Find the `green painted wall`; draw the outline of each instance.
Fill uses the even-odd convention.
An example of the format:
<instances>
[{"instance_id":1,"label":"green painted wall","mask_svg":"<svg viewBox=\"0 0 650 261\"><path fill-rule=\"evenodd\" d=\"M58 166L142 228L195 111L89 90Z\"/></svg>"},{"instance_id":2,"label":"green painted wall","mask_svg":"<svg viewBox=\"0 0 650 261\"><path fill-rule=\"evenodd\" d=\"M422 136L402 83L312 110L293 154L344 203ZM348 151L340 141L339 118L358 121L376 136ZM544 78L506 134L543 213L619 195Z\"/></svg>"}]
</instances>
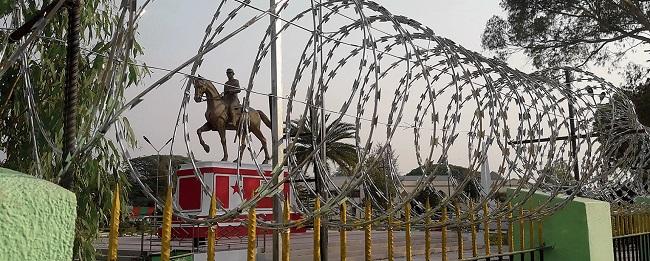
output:
<instances>
[{"instance_id":1,"label":"green painted wall","mask_svg":"<svg viewBox=\"0 0 650 261\"><path fill-rule=\"evenodd\" d=\"M552 261L573 260L614 261L610 210L609 203L585 198L575 198L565 206L543 220L543 240L545 244L554 247L544 252L544 259ZM525 202L525 209L531 209L548 200L549 194L536 192ZM520 250L519 222L515 223L514 229L515 249ZM530 245L529 222L524 223L525 232L524 242L527 249ZM534 245L539 246L537 231L537 226L534 228ZM552 199L551 204L565 200L563 195ZM520 194L525 194L528 192L523 190ZM522 199L516 198L515 203ZM522 260L518 258L514 260Z\"/></svg>"},{"instance_id":2,"label":"green painted wall","mask_svg":"<svg viewBox=\"0 0 650 261\"><path fill-rule=\"evenodd\" d=\"M76 213L76 199L74 194L50 182L7 169L0 168L0 260L72 260L72 255Z\"/></svg>"}]
</instances>

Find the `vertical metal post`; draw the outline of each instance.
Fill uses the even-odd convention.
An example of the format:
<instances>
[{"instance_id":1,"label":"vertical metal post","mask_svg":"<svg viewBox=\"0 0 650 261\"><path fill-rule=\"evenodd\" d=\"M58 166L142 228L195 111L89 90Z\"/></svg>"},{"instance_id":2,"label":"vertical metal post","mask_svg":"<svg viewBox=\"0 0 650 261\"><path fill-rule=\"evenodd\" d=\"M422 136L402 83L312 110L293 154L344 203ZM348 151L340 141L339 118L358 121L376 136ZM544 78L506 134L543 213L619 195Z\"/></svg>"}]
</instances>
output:
<instances>
[{"instance_id":1,"label":"vertical metal post","mask_svg":"<svg viewBox=\"0 0 650 261\"><path fill-rule=\"evenodd\" d=\"M388 212L387 225L387 239L388 259L390 261L394 261L394 256L393 241L394 243L393 231L392 222L393 224L392 216L391 212L392 212L391 202L389 196L389 203L388 201L389 206L387 212Z\"/></svg>"},{"instance_id":2,"label":"vertical metal post","mask_svg":"<svg viewBox=\"0 0 650 261\"><path fill-rule=\"evenodd\" d=\"M425 219L424 234L425 232L425 261L430 261L431 249L431 237L430 232L431 220L431 216L427 215ZM445 246L446 227L443 226L442 239L442 245L443 243L442 251L443 259L444 261L445 249L446 251ZM428 213L431 211L429 198L428 194L425 203L425 212ZM443 219L446 213L446 207L444 207L443 210Z\"/></svg>"},{"instance_id":3,"label":"vertical metal post","mask_svg":"<svg viewBox=\"0 0 650 261\"><path fill-rule=\"evenodd\" d=\"M571 83L570 72L567 70L565 70L565 74L566 82L567 93L569 93L567 101L568 102L569 116L569 136L571 148L571 155L573 163L573 167L574 177L576 181L580 180L579 168L577 154L577 139L575 127L575 110L573 102L573 95L571 95Z\"/></svg>"},{"instance_id":4,"label":"vertical metal post","mask_svg":"<svg viewBox=\"0 0 650 261\"><path fill-rule=\"evenodd\" d=\"M68 0L67 6L68 12L67 44L66 65L66 70L65 74L66 80L64 90L64 114L63 141L63 162L62 167L66 166L70 158L74 153L75 149L76 137L77 101L78 91L78 85L77 81L78 75L78 60L80 49L80 0ZM61 186L67 189L71 188L73 182L72 169L68 168L61 180Z\"/></svg>"},{"instance_id":5,"label":"vertical metal post","mask_svg":"<svg viewBox=\"0 0 650 261\"><path fill-rule=\"evenodd\" d=\"M364 253L365 261L371 261L372 259L372 226L370 222L372 215L371 211L372 211L371 203L369 198L365 198L365 202L364 221L368 223L364 226L364 243L365 241L364 248Z\"/></svg>"},{"instance_id":6,"label":"vertical metal post","mask_svg":"<svg viewBox=\"0 0 650 261\"><path fill-rule=\"evenodd\" d=\"M455 212L456 216L455 216L457 224L457 234L458 254L458 259L463 259L464 249L463 243L462 230L461 223L462 221L460 217L460 207L458 202L456 202L454 208L455 206Z\"/></svg>"},{"instance_id":7,"label":"vertical metal post","mask_svg":"<svg viewBox=\"0 0 650 261\"><path fill-rule=\"evenodd\" d=\"M522 207L520 208L519 223L519 250L523 251L524 249L525 251L525 222L523 217L524 215L524 208Z\"/></svg>"},{"instance_id":8,"label":"vertical metal post","mask_svg":"<svg viewBox=\"0 0 650 261\"><path fill-rule=\"evenodd\" d=\"M513 211L512 204L510 201L508 204L508 238L509 252L514 252L515 249L514 244L514 226Z\"/></svg>"},{"instance_id":9,"label":"vertical metal post","mask_svg":"<svg viewBox=\"0 0 650 261\"><path fill-rule=\"evenodd\" d=\"M477 257L477 236L476 223L474 209L474 204L472 200L470 198L469 205L469 211L471 234L472 253L472 257Z\"/></svg>"},{"instance_id":10,"label":"vertical metal post","mask_svg":"<svg viewBox=\"0 0 650 261\"><path fill-rule=\"evenodd\" d=\"M257 250L256 240L257 236L256 235L257 222L256 217L256 210L255 206L251 206L249 209L247 221L248 221L248 226L247 232L248 236L247 245L247 261L255 261L257 253L256 248Z\"/></svg>"},{"instance_id":11,"label":"vertical metal post","mask_svg":"<svg viewBox=\"0 0 650 261\"><path fill-rule=\"evenodd\" d=\"M323 84L323 74L325 73L323 63L323 52L322 29L322 0L319 0L319 4L318 15L319 19L318 28L318 37L320 61L320 68L321 72L319 75L319 80L318 84L320 92L319 94L320 98L320 129L321 141L325 140L326 133L325 108L324 99L325 92ZM324 215L325 222L321 222L321 238L320 245L322 253L328 253L328 216ZM320 149L321 161L323 163L327 162L326 143L323 143ZM319 191L321 197L325 200L327 200L327 193L324 192L321 183L321 191ZM321 255L321 261L328 261L328 255L326 254ZM322 177L318 179L322 181Z\"/></svg>"},{"instance_id":12,"label":"vertical metal post","mask_svg":"<svg viewBox=\"0 0 650 261\"><path fill-rule=\"evenodd\" d=\"M347 221L347 216L346 203L347 202L343 201L340 206L340 224L341 224L339 232L340 232L340 261L346 261L347 259L347 239L346 230L345 226Z\"/></svg>"},{"instance_id":13,"label":"vertical metal post","mask_svg":"<svg viewBox=\"0 0 650 261\"><path fill-rule=\"evenodd\" d=\"M447 206L445 205L442 209L442 216L440 220L442 222L441 233L441 257L442 261L446 261L448 260L447 253L447 223L448 219ZM428 251L426 260L429 261L430 259L429 254L430 256L430 251ZM426 232L429 232L429 228L427 228ZM430 241L430 237L426 237L428 238L426 239ZM428 208L429 210L429 205L427 204L427 210ZM430 246L430 242L428 242L427 245ZM428 203L429 202L427 198L427 203ZM426 220L429 221L430 219Z\"/></svg>"},{"instance_id":14,"label":"vertical metal post","mask_svg":"<svg viewBox=\"0 0 650 261\"><path fill-rule=\"evenodd\" d=\"M502 254L503 252L503 244L502 231L502 227L501 220L502 222L502 218L500 215L496 217L496 222L497 240L497 252L498 254Z\"/></svg>"},{"instance_id":15,"label":"vertical metal post","mask_svg":"<svg viewBox=\"0 0 650 261\"><path fill-rule=\"evenodd\" d=\"M406 204L405 209L405 234L406 248L405 253L406 257L406 261L412 261L412 256L411 235L411 204L410 202Z\"/></svg>"},{"instance_id":16,"label":"vertical metal post","mask_svg":"<svg viewBox=\"0 0 650 261\"><path fill-rule=\"evenodd\" d=\"M207 261L215 261L215 254L216 234L217 224L215 223L216 224L212 224L208 227L207 252ZM215 217L216 216L217 208L217 203L215 194L214 192L211 196L211 200L209 212L209 218L211 219Z\"/></svg>"},{"instance_id":17,"label":"vertical metal post","mask_svg":"<svg viewBox=\"0 0 650 261\"><path fill-rule=\"evenodd\" d=\"M282 235L282 245L283 243L282 250L282 261L289 261L290 259L290 228L285 228L285 229ZM288 197L285 197L284 202L284 209L283 218L284 224L288 224L290 220L290 208L289 204L290 204Z\"/></svg>"},{"instance_id":18,"label":"vertical metal post","mask_svg":"<svg viewBox=\"0 0 650 261\"><path fill-rule=\"evenodd\" d=\"M116 261L118 257L118 238L119 234L120 214L120 209L121 205L120 200L120 189L119 182L116 181L112 203L111 215L110 224L109 243L108 248L108 260L112 261Z\"/></svg>"},{"instance_id":19,"label":"vertical metal post","mask_svg":"<svg viewBox=\"0 0 650 261\"><path fill-rule=\"evenodd\" d=\"M321 257L320 242L321 238L320 237L321 220L320 213L316 214L315 213L313 224L313 260L315 261L319 261ZM315 204L314 212L320 212L320 198L316 197Z\"/></svg>"},{"instance_id":20,"label":"vertical metal post","mask_svg":"<svg viewBox=\"0 0 650 261\"><path fill-rule=\"evenodd\" d=\"M281 142L278 141L281 134L283 122L279 115L282 115L280 104L277 98L282 95L281 76L281 43L280 38L277 34L278 31L276 15L278 15L276 6L277 0L270 0L271 13L270 18L271 40L270 46L271 90L271 110L272 132L271 136L272 150L272 164L274 168L283 163L279 160L283 158L281 146ZM282 249L281 250L280 230L273 230L272 255L272 261L280 261ZM273 217L276 223L282 223L283 219L282 214L282 201L280 193L273 196ZM273 184L278 184L278 178L274 178L272 181ZM283 173L281 176L284 177Z\"/></svg>"},{"instance_id":21,"label":"vertical metal post","mask_svg":"<svg viewBox=\"0 0 650 261\"><path fill-rule=\"evenodd\" d=\"M489 256L490 255L491 255L489 232L489 215L487 199L483 204L483 220L484 232L484 236L485 254Z\"/></svg>"}]
</instances>

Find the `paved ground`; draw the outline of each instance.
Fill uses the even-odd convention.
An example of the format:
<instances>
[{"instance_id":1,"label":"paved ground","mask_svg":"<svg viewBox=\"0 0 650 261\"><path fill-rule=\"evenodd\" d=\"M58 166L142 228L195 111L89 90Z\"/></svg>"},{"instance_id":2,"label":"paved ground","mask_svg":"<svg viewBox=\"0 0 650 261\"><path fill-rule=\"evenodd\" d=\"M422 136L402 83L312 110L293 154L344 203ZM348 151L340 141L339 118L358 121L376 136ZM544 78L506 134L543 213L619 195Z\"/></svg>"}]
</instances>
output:
<instances>
[{"instance_id":1,"label":"paved ground","mask_svg":"<svg viewBox=\"0 0 650 261\"><path fill-rule=\"evenodd\" d=\"M132 260L140 256L160 251L160 241L157 237L145 235L144 238L138 236L126 237L120 237L119 242L120 260ZM301 234L295 233L291 235L291 261L313 260L313 234L309 231ZM347 251L348 261L364 260L364 242L363 231L349 231L347 237ZM387 231L373 231L372 242L372 259L383 260L387 259ZM226 255L225 251L229 251L246 249L246 238L220 238L217 242L217 260L220 255ZM424 260L424 231L412 231L412 252L415 260ZM340 260L339 235L337 231L329 231L329 247L328 254L329 260ZM258 246L259 260L265 259L270 256L271 248L271 235L258 235L257 242ZM403 231L394 231L394 255L397 260L404 260L405 246L405 237ZM189 239L184 241L176 240L172 242L173 249L193 251L198 253L207 251L205 245L192 249L192 243ZM432 260L441 260L441 232L432 230L432 247L433 251ZM448 233L448 250L449 260L457 260L457 233ZM466 232L463 236L464 246L464 257L472 256L470 235ZM107 247L107 239L103 237L96 242L96 246L101 252L105 252ZM479 237L478 248L478 255L485 254L484 244ZM493 252L497 250L493 248Z\"/></svg>"}]
</instances>

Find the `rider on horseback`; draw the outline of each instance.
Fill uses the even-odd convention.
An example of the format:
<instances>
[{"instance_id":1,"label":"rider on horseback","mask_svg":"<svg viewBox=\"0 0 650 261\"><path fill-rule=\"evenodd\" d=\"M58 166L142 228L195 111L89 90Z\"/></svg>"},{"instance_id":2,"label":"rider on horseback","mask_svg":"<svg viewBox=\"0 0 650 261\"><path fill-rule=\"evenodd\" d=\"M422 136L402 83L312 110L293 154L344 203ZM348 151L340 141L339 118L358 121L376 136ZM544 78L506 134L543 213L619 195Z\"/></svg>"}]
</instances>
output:
<instances>
[{"instance_id":1,"label":"rider on horseback","mask_svg":"<svg viewBox=\"0 0 650 261\"><path fill-rule=\"evenodd\" d=\"M228 123L233 125L237 129L237 123L241 108L240 102L237 93L241 92L240 88L239 81L234 78L234 73L233 69L229 68L226 70L226 74L229 80L224 84L224 93L222 98L227 108L226 108L228 119L227 118Z\"/></svg>"}]
</instances>

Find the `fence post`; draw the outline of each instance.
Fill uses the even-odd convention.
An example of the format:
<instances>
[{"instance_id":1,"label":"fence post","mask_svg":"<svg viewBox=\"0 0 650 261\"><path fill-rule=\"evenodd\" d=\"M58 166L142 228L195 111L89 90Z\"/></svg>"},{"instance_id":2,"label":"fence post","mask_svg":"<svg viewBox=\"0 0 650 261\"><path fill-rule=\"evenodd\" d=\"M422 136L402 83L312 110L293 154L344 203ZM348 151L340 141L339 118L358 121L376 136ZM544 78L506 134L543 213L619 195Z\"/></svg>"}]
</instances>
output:
<instances>
[{"instance_id":1,"label":"fence post","mask_svg":"<svg viewBox=\"0 0 650 261\"><path fill-rule=\"evenodd\" d=\"M508 236L509 252L514 252L514 224L512 203L510 201L508 204Z\"/></svg>"},{"instance_id":2,"label":"fence post","mask_svg":"<svg viewBox=\"0 0 650 261\"><path fill-rule=\"evenodd\" d=\"M318 213L320 210L320 200L319 195L316 195L315 208L315 212L318 214L315 214L313 224L313 258L314 261L320 261L321 259L320 244L320 236L321 220L320 213Z\"/></svg>"},{"instance_id":3,"label":"fence post","mask_svg":"<svg viewBox=\"0 0 650 261\"><path fill-rule=\"evenodd\" d=\"M470 219L471 235L472 253L472 257L477 257L477 235L475 218L473 201L470 198L469 205L469 213Z\"/></svg>"},{"instance_id":4,"label":"fence post","mask_svg":"<svg viewBox=\"0 0 650 261\"><path fill-rule=\"evenodd\" d=\"M118 252L118 243L119 229L121 208L120 201L120 190L119 183L116 181L115 187L113 195L113 199L111 212L111 216L109 237L108 256L108 260L113 261L117 260Z\"/></svg>"},{"instance_id":5,"label":"fence post","mask_svg":"<svg viewBox=\"0 0 650 261\"><path fill-rule=\"evenodd\" d=\"M256 213L255 206L251 206L249 209L248 218L248 233L247 256L247 261L255 261L256 259Z\"/></svg>"},{"instance_id":6,"label":"fence post","mask_svg":"<svg viewBox=\"0 0 650 261\"><path fill-rule=\"evenodd\" d=\"M442 215L441 220L442 224L441 231L441 253L442 261L447 261L447 226L446 224L448 220L447 207L448 206L444 206L442 209ZM427 228L427 232L429 231Z\"/></svg>"},{"instance_id":7,"label":"fence post","mask_svg":"<svg viewBox=\"0 0 650 261\"><path fill-rule=\"evenodd\" d=\"M455 204L456 221L457 225L456 230L457 228L458 255L458 259L463 259L463 253L464 255L463 248L464 248L463 243L462 231L460 213L460 209L459 204L457 201Z\"/></svg>"},{"instance_id":8,"label":"fence post","mask_svg":"<svg viewBox=\"0 0 650 261\"><path fill-rule=\"evenodd\" d=\"M497 239L497 250L498 254L502 254L503 252L503 243L502 232L501 215L500 215L496 217L496 221Z\"/></svg>"},{"instance_id":9,"label":"fence post","mask_svg":"<svg viewBox=\"0 0 650 261\"><path fill-rule=\"evenodd\" d=\"M364 215L365 215L364 219L367 224L365 226L364 237L365 235L365 246L364 250L365 258L366 261L371 261L372 259L371 251L372 249L372 243L371 232L372 226L370 222L371 218L371 212L372 210L369 199L365 198L365 211Z\"/></svg>"},{"instance_id":10,"label":"fence post","mask_svg":"<svg viewBox=\"0 0 650 261\"><path fill-rule=\"evenodd\" d=\"M217 225L216 222L214 225L210 225L208 229L207 256L207 261L214 261L215 259L215 241ZM211 201L209 213L209 218L212 219L216 216L216 212L217 206L216 197L213 192L212 198L211 196Z\"/></svg>"},{"instance_id":11,"label":"fence post","mask_svg":"<svg viewBox=\"0 0 650 261\"><path fill-rule=\"evenodd\" d=\"M428 214L431 210L429 197L427 197L425 203L425 213L427 213L425 220L424 232L425 234L425 261L430 261L431 249L430 227L431 223L431 218ZM444 235L442 240L444 245L445 239ZM443 249L443 257L444 255L444 247Z\"/></svg>"},{"instance_id":12,"label":"fence post","mask_svg":"<svg viewBox=\"0 0 650 261\"><path fill-rule=\"evenodd\" d=\"M346 230L345 226L347 221L347 216L346 203L347 202L343 201L340 206L340 220L341 226L339 231L340 233L340 260L342 261L346 261L347 255L346 257L347 247L347 241Z\"/></svg>"},{"instance_id":13,"label":"fence post","mask_svg":"<svg viewBox=\"0 0 650 261\"><path fill-rule=\"evenodd\" d=\"M163 218L161 250L161 261L169 261L171 252L171 229L172 207L172 188L170 183L167 187L165 205L163 211Z\"/></svg>"},{"instance_id":14,"label":"fence post","mask_svg":"<svg viewBox=\"0 0 650 261\"><path fill-rule=\"evenodd\" d=\"M388 257L388 261L394 261L393 237L393 231L392 222L393 224L392 216L391 212L393 211L392 204L392 202L390 202L390 196L389 199L388 203L388 207L387 232L387 241Z\"/></svg>"},{"instance_id":15,"label":"fence post","mask_svg":"<svg viewBox=\"0 0 650 261\"><path fill-rule=\"evenodd\" d=\"M289 261L290 259L290 228L286 227L288 228L285 228L282 234L282 260L285 261ZM289 223L290 219L290 215L289 198L285 196L284 202L283 215L283 224L285 225Z\"/></svg>"},{"instance_id":16,"label":"fence post","mask_svg":"<svg viewBox=\"0 0 650 261\"><path fill-rule=\"evenodd\" d=\"M406 249L405 251L406 257L406 261L412 261L411 242L411 223L410 225L411 219L411 207L410 202L406 204L405 213L405 223L406 221L405 230Z\"/></svg>"},{"instance_id":17,"label":"fence post","mask_svg":"<svg viewBox=\"0 0 650 261\"><path fill-rule=\"evenodd\" d=\"M483 215L484 223L483 221L484 231L484 236L485 252L486 256L491 254L490 247L489 228L488 206L487 201L488 200L486 200L483 205Z\"/></svg>"}]
</instances>

